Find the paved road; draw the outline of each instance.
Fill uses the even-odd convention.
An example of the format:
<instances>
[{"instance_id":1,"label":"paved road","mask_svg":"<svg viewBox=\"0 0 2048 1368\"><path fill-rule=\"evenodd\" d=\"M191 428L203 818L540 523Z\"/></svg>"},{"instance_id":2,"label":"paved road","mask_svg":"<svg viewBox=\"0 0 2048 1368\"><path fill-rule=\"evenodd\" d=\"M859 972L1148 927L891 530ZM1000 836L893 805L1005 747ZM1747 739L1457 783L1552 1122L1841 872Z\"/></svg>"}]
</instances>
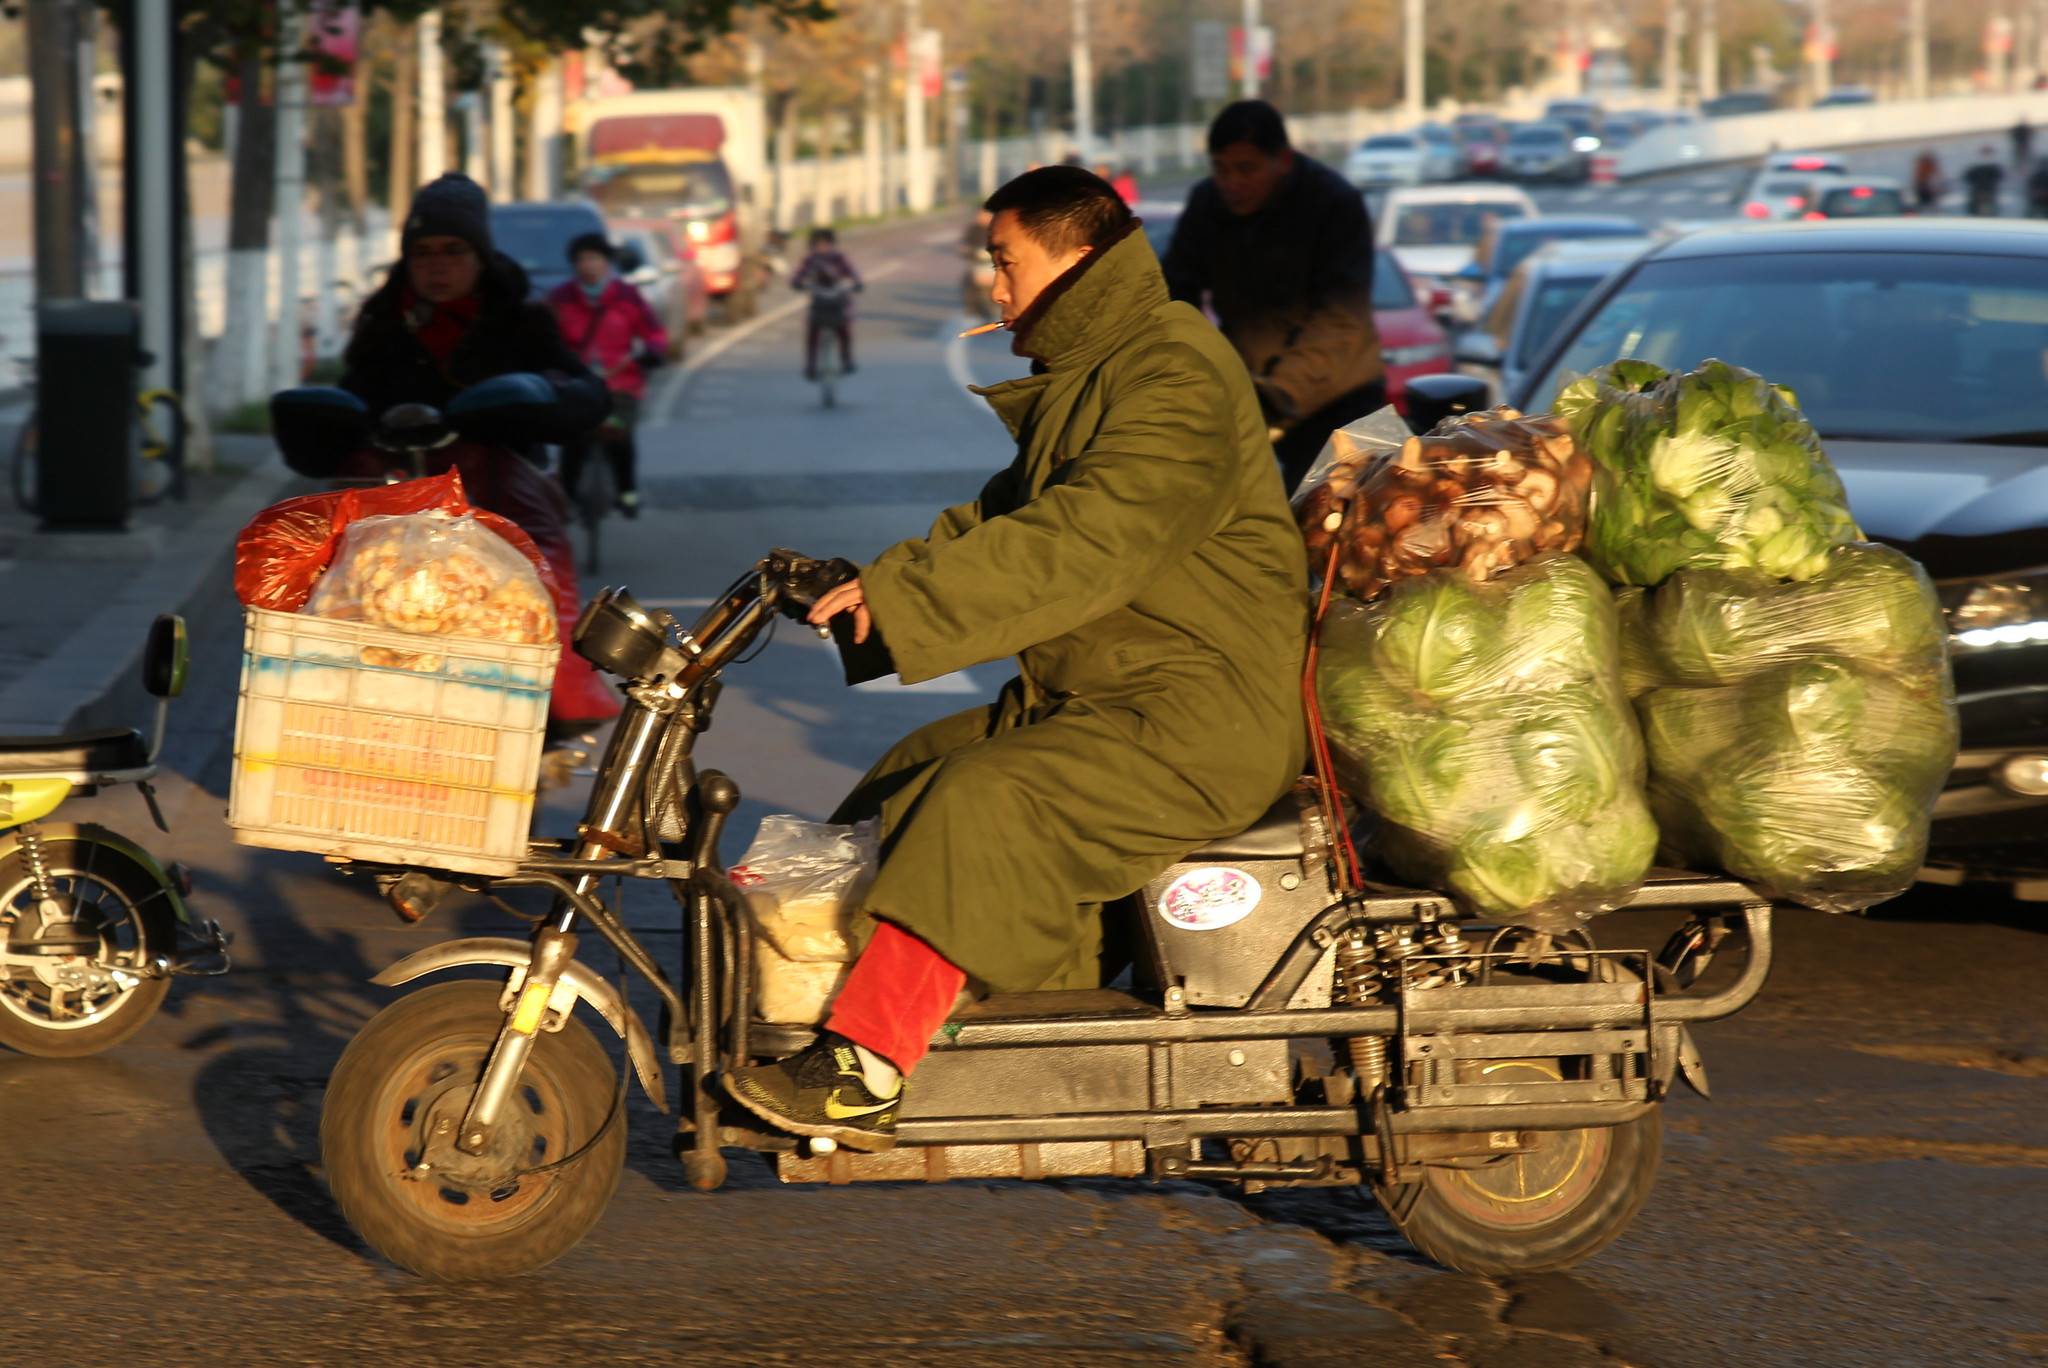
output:
<instances>
[{"instance_id":1,"label":"paved road","mask_svg":"<svg viewBox=\"0 0 2048 1368\"><path fill-rule=\"evenodd\" d=\"M1196 1186L1091 1182L787 1189L742 1155L725 1191L690 1192L669 1153L664 1118L636 1099L627 1173L609 1214L587 1243L552 1269L513 1284L456 1291L422 1284L383 1265L340 1222L321 1185L316 1136L323 1083L347 1040L391 994L365 983L377 967L440 936L509 930L492 909L465 905L412 929L314 859L234 847L222 827L238 641L225 631L201 642L190 697L180 706L163 794L174 832L158 838L133 795L109 794L79 806L196 867L202 905L239 933L236 976L177 987L164 1014L118 1053L73 1063L0 1056L0 1112L10 1159L0 1210L13 1291L0 1315L0 1363L614 1362L618 1363L1036 1365L1731 1365L2018 1364L2048 1357L2039 1215L2048 1205L2048 1014L2041 1005L2048 936L2023 910L1972 902L1918 903L1878 921L1788 913L1775 981L1747 1016L1700 1032L1718 1100L1671 1106L1660 1187L1630 1235L1576 1273L1502 1282L1445 1273L1417 1259L1355 1192L1238 1197ZM773 544L859 556L913 531L1005 459L1002 432L959 388L1018 372L998 337L958 346L952 234L924 224L856 245L871 280L860 325L860 371L829 413L797 374L794 319L748 333L658 393L646 461L652 508L609 529L613 579L687 609ZM993 668L911 689L843 690L825 649L788 632L734 680L703 757L737 775L749 796L730 856L762 811L822 814L874 753L914 723L985 696L1000 680ZM1615 944L1661 941L1654 918L1612 917L1600 931ZM636 925L674 925L660 902L629 904ZM551 798L549 824L567 829L574 793ZM665 959L677 938L649 930Z\"/></svg>"}]
</instances>

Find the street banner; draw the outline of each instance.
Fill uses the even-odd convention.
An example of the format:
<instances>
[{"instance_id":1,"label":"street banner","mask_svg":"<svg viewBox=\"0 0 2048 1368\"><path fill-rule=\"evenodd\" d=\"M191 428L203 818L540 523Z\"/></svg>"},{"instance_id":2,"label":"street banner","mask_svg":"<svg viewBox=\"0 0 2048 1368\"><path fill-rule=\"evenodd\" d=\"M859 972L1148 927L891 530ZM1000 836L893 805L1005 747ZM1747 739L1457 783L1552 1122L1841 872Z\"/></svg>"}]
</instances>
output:
<instances>
[{"instance_id":1,"label":"street banner","mask_svg":"<svg viewBox=\"0 0 2048 1368\"><path fill-rule=\"evenodd\" d=\"M1231 29L1222 21L1201 20L1191 24L1190 58L1191 62L1191 90L1195 100L1226 100L1231 94L1232 70Z\"/></svg>"},{"instance_id":2,"label":"street banner","mask_svg":"<svg viewBox=\"0 0 2048 1368\"><path fill-rule=\"evenodd\" d=\"M309 71L308 100L315 107L337 107L351 105L356 97L354 71L360 53L361 14L357 5L350 0L318 0L308 14L307 45L314 58Z\"/></svg>"}]
</instances>

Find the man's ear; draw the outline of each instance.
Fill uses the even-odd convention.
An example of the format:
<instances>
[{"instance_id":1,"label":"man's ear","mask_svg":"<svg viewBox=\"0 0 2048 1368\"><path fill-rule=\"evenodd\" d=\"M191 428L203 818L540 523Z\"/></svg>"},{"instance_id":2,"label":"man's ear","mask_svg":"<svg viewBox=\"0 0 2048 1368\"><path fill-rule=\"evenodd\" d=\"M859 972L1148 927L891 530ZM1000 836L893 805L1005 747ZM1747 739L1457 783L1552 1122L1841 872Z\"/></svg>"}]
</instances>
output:
<instances>
[{"instance_id":1,"label":"man's ear","mask_svg":"<svg viewBox=\"0 0 2048 1368\"><path fill-rule=\"evenodd\" d=\"M1282 149L1275 158L1283 175L1291 173L1294 168L1296 160L1295 150L1290 145Z\"/></svg>"}]
</instances>

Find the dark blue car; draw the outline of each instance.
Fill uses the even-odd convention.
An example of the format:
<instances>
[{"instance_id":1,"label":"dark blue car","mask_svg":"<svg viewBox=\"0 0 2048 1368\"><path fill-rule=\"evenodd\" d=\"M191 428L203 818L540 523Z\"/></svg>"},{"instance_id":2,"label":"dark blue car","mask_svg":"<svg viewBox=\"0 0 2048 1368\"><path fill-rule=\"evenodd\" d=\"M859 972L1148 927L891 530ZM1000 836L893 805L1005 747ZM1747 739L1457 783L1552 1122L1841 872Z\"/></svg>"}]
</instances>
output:
<instances>
[{"instance_id":1,"label":"dark blue car","mask_svg":"<svg viewBox=\"0 0 2048 1368\"><path fill-rule=\"evenodd\" d=\"M1496 222L1483 237L1472 262L1454 277L1453 320L1458 327L1470 326L1484 319L1517 267L1538 249L1554 241L1602 238L1642 237L1645 229L1634 219L1607 215L1546 215Z\"/></svg>"}]
</instances>

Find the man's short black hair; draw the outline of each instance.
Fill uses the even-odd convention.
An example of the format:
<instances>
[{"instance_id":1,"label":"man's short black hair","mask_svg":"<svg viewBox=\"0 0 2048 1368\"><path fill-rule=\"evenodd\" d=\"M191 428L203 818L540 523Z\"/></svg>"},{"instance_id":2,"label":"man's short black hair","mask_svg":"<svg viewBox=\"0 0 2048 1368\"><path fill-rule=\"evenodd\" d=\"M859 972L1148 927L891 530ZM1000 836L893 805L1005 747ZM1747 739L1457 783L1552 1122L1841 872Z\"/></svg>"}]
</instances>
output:
<instances>
[{"instance_id":1,"label":"man's short black hair","mask_svg":"<svg viewBox=\"0 0 2048 1368\"><path fill-rule=\"evenodd\" d=\"M1131 210L1108 182L1080 166L1052 165L1025 172L999 188L982 206L992 214L1014 211L1023 230L1049 252L1057 254L1087 246L1100 250L1111 246L1125 234L1134 220Z\"/></svg>"},{"instance_id":2,"label":"man's short black hair","mask_svg":"<svg viewBox=\"0 0 2048 1368\"><path fill-rule=\"evenodd\" d=\"M1237 143L1247 142L1271 157L1290 147L1284 120L1278 109L1264 100L1241 100L1228 105L1217 114L1208 131L1207 144L1209 152L1214 155Z\"/></svg>"},{"instance_id":3,"label":"man's short black hair","mask_svg":"<svg viewBox=\"0 0 2048 1368\"><path fill-rule=\"evenodd\" d=\"M812 228L809 235L809 241L813 243L822 242L836 245L836 232L832 227L821 226Z\"/></svg>"}]
</instances>

